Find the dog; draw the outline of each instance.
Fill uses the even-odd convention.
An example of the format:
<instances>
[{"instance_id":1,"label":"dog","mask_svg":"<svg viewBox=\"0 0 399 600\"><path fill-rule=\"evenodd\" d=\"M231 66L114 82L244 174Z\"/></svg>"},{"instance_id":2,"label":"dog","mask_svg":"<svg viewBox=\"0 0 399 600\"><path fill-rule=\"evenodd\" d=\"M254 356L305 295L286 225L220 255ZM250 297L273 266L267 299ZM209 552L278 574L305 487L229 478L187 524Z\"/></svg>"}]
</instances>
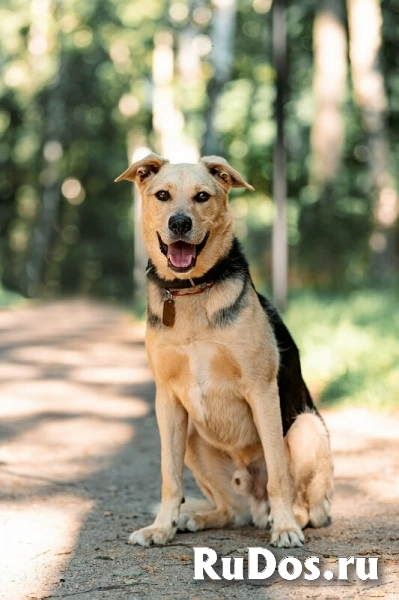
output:
<instances>
[{"instance_id":1,"label":"dog","mask_svg":"<svg viewBox=\"0 0 399 600\"><path fill-rule=\"evenodd\" d=\"M129 539L130 543L144 546L167 544L179 530L195 531L251 522L260 529L270 527L271 544L278 547L300 547L304 540L302 529L307 526L320 527L328 523L333 492L333 469L328 432L303 381L298 350L289 332L272 304L256 291L250 276L248 264L233 231L228 195L231 188L255 189L221 157L213 156L203 157L198 164L173 164L154 153L127 168L115 181L127 180L136 183L142 196L142 220L144 244L149 257L147 273L147 318L146 349L156 384L156 413L161 442L162 495L159 509L153 524L134 532ZM191 470L205 497L202 501L184 502L182 481L184 461Z\"/></svg>"}]
</instances>

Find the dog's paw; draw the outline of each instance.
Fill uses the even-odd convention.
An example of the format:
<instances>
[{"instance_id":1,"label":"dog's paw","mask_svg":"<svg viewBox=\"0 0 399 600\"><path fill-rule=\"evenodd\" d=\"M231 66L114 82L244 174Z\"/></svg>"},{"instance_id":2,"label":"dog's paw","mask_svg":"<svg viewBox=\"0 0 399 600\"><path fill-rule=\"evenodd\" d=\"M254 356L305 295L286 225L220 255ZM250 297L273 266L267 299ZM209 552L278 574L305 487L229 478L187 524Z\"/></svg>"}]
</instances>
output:
<instances>
[{"instance_id":1,"label":"dog's paw","mask_svg":"<svg viewBox=\"0 0 399 600\"><path fill-rule=\"evenodd\" d=\"M270 507L268 501L262 500L257 500L254 498L250 498L249 504L252 517L252 521L255 526L260 529L267 529L270 525L269 519L270 511Z\"/></svg>"},{"instance_id":2,"label":"dog's paw","mask_svg":"<svg viewBox=\"0 0 399 600\"><path fill-rule=\"evenodd\" d=\"M307 508L306 507L295 504L294 503L293 510L294 516L297 523L300 527L302 529L304 529L309 523L309 512Z\"/></svg>"},{"instance_id":3,"label":"dog's paw","mask_svg":"<svg viewBox=\"0 0 399 600\"><path fill-rule=\"evenodd\" d=\"M178 520L178 525L177 527L178 531L187 531L187 524L191 517L191 515L186 513L180 513Z\"/></svg>"},{"instance_id":4,"label":"dog's paw","mask_svg":"<svg viewBox=\"0 0 399 600\"><path fill-rule=\"evenodd\" d=\"M262 511L259 511L252 513L252 519L254 526L260 529L266 529L269 527L269 523L268 514L266 511L260 512Z\"/></svg>"},{"instance_id":5,"label":"dog's paw","mask_svg":"<svg viewBox=\"0 0 399 600\"><path fill-rule=\"evenodd\" d=\"M330 512L330 499L326 498L322 502L315 506L312 506L309 512L309 517L310 525L316 528L326 526L331 523Z\"/></svg>"},{"instance_id":6,"label":"dog's paw","mask_svg":"<svg viewBox=\"0 0 399 600\"><path fill-rule=\"evenodd\" d=\"M277 547L282 548L301 547L304 541L304 536L302 530L296 524L292 524L294 525L288 527L282 528L277 528L274 526L272 526L271 535L271 545Z\"/></svg>"},{"instance_id":7,"label":"dog's paw","mask_svg":"<svg viewBox=\"0 0 399 600\"><path fill-rule=\"evenodd\" d=\"M186 531L195 532L199 530L204 528L204 523L200 516L196 515L184 514L180 514L178 521L178 530L182 531Z\"/></svg>"},{"instance_id":8,"label":"dog's paw","mask_svg":"<svg viewBox=\"0 0 399 600\"><path fill-rule=\"evenodd\" d=\"M129 543L135 545L140 545L146 547L153 545L164 545L173 539L176 532L176 527L162 528L153 526L149 526L138 530L132 533L129 538Z\"/></svg>"}]
</instances>

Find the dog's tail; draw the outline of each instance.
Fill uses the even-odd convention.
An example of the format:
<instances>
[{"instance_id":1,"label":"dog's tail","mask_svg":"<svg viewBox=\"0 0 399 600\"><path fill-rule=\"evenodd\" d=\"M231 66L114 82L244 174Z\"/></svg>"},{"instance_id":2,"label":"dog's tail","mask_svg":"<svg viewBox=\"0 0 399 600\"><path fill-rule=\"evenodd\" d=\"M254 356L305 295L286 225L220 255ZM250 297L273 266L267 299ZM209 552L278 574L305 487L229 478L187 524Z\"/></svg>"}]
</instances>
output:
<instances>
[{"instance_id":1,"label":"dog's tail","mask_svg":"<svg viewBox=\"0 0 399 600\"><path fill-rule=\"evenodd\" d=\"M215 505L210 501L204 498L186 497L181 505L180 512L191 515L209 511L215 508ZM157 503L152 506L152 513L156 516L158 512L160 507L160 503Z\"/></svg>"},{"instance_id":2,"label":"dog's tail","mask_svg":"<svg viewBox=\"0 0 399 600\"><path fill-rule=\"evenodd\" d=\"M185 530L185 525L191 516L200 515L207 512L212 511L216 508L215 504L210 500L203 498L202 499L191 497L187 497L181 507L179 521L179 529ZM240 526L249 525L252 521L252 516L246 502L241 503L239 501L231 515L231 525Z\"/></svg>"},{"instance_id":3,"label":"dog's tail","mask_svg":"<svg viewBox=\"0 0 399 600\"><path fill-rule=\"evenodd\" d=\"M209 500L205 498L186 497L184 501L181 506L181 512L192 514L203 513L201 512L206 512L215 508L215 505Z\"/></svg>"}]
</instances>

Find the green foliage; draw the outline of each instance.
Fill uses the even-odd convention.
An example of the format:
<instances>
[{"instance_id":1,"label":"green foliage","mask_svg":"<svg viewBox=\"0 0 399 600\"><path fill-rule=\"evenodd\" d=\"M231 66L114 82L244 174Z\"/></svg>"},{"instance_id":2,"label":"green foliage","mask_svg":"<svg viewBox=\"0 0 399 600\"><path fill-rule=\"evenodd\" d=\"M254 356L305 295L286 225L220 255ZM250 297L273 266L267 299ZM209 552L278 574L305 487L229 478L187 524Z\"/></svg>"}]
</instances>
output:
<instances>
[{"instance_id":1,"label":"green foliage","mask_svg":"<svg viewBox=\"0 0 399 600\"><path fill-rule=\"evenodd\" d=\"M14 307L20 305L24 302L24 298L19 294L9 291L5 289L0 285L0 308L9 307Z\"/></svg>"},{"instance_id":2,"label":"green foliage","mask_svg":"<svg viewBox=\"0 0 399 600\"><path fill-rule=\"evenodd\" d=\"M399 407L399 310L397 300L398 290L381 292L370 288L344 296L318 295L311 293L299 293L294 295L286 316L287 323L300 349L304 377L320 406L332 407L337 405L356 404L378 409L391 409Z\"/></svg>"},{"instance_id":3,"label":"green foliage","mask_svg":"<svg viewBox=\"0 0 399 600\"><path fill-rule=\"evenodd\" d=\"M0 12L0 165L0 279L9 287L30 294L50 296L68 293L86 293L121 299L129 298L133 291L133 226L131 212L131 191L127 185L116 186L113 181L132 159L128 155L135 146L145 144L159 152L158 141L152 125L152 53L157 33L167 30L172 34L176 57L186 34L207 41L209 49L203 52L195 81L186 81L179 74L177 58L173 84L174 102L185 118L185 135L201 147L206 131L205 122L209 85L213 77L211 31L214 6L210 1L118 0L28 2L4 0ZM286 116L288 197L288 233L291 282L328 289L354 289L367 283L370 258L369 242L373 214L368 161L360 115L353 101L349 76L345 106L345 149L338 179L320 195L309 183L310 131L314 116L312 27L317 7L313 0L292 0L287 7L288 69ZM251 259L256 279L261 283L271 279L270 256L272 213L275 75L271 53L272 25L270 0L248 0L238 3L232 78L217 99L215 123L221 138L222 153L256 189L256 193L235 193L231 195L237 228ZM382 0L383 24L383 47L381 62L389 104L387 116L393 173L399 160L399 79L397 65L397 43L399 27L399 0ZM48 219L48 203L54 205L54 216ZM41 247L39 242L46 227L48 235Z\"/></svg>"},{"instance_id":4,"label":"green foliage","mask_svg":"<svg viewBox=\"0 0 399 600\"><path fill-rule=\"evenodd\" d=\"M142 27L141 19L162 15L163 3L155 0L146 3L134 2L129 4L98 1L88 5L73 1L46 9L47 3L36 3L38 14L25 3L16 6L10 2L2 9L0 50L6 57L2 70L0 129L3 133L3 142L0 146L0 238L1 276L10 288L22 289L30 258L35 255L35 230L46 217L45 196L50 193L52 202L56 205L56 217L51 226L51 243L42 266L40 293L48 296L79 292L119 298L129 297L132 292L133 242L130 189L126 186L117 187L112 180L127 167L126 132L130 129L139 132L148 124L148 108L145 103L145 79L148 75L155 22ZM123 95L138 121L122 114L119 104ZM64 188L73 181L78 192Z\"/></svg>"}]
</instances>

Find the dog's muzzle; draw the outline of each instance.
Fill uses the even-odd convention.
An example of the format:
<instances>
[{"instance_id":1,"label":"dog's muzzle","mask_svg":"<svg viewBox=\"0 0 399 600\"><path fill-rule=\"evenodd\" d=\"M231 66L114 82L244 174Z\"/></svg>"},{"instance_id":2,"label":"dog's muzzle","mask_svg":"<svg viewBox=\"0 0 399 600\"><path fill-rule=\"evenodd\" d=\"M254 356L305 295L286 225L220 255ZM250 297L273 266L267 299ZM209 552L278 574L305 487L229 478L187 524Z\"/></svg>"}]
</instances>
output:
<instances>
[{"instance_id":1,"label":"dog's muzzle","mask_svg":"<svg viewBox=\"0 0 399 600\"><path fill-rule=\"evenodd\" d=\"M161 252L167 257L168 262L168 266L173 272L184 273L189 271L195 267L197 258L200 253L204 248L209 236L209 231L200 244L192 244L181 239L169 244L164 243L159 233L157 232L158 241ZM180 228L188 227L188 221L184 222L180 221L175 227ZM176 230L175 234L184 235L183 232L179 233ZM190 229L192 225L191 219L187 217L190 221ZM171 230L170 223L171 219L169 222L169 227ZM186 234L189 230L186 230Z\"/></svg>"}]
</instances>

